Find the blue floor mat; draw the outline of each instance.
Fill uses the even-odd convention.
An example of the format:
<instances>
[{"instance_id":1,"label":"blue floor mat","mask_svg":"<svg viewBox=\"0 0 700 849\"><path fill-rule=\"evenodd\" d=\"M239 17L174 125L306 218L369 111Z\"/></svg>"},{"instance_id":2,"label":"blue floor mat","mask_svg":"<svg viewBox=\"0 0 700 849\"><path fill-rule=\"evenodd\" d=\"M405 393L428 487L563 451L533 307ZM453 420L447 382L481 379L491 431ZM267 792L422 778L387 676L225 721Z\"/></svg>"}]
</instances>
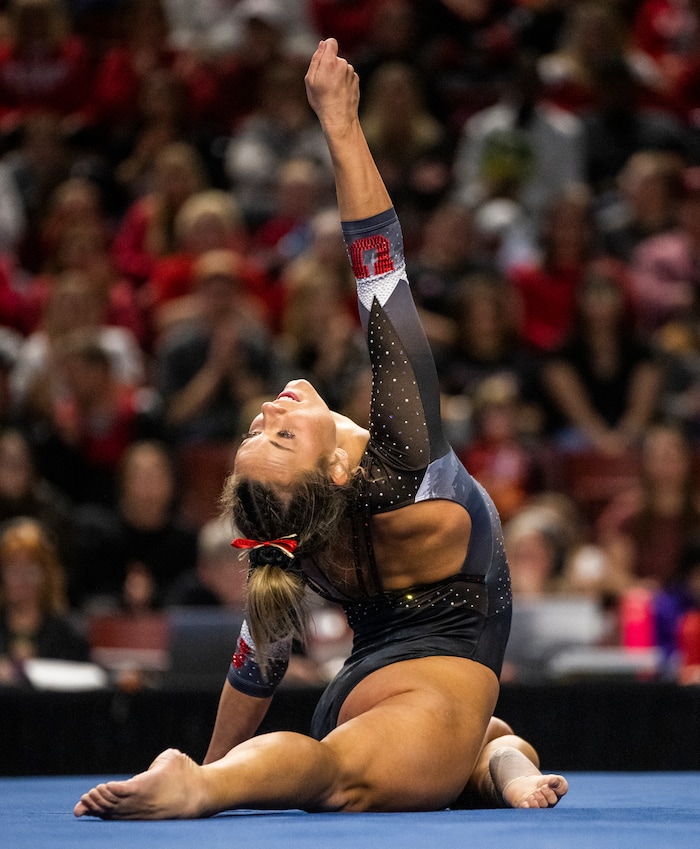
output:
<instances>
[{"instance_id":1,"label":"blue floor mat","mask_svg":"<svg viewBox=\"0 0 700 849\"><path fill-rule=\"evenodd\" d=\"M73 818L72 809L81 794L104 777L0 778L0 843L7 849L137 849L233 849L238 846L253 849L457 849L616 849L671 849L679 846L688 849L700 846L700 772L590 773L569 773L570 793L552 810L443 811L431 813L366 814L308 814L297 811L272 812L244 811L225 813L208 820L155 822L106 822L91 818Z\"/></svg>"}]
</instances>

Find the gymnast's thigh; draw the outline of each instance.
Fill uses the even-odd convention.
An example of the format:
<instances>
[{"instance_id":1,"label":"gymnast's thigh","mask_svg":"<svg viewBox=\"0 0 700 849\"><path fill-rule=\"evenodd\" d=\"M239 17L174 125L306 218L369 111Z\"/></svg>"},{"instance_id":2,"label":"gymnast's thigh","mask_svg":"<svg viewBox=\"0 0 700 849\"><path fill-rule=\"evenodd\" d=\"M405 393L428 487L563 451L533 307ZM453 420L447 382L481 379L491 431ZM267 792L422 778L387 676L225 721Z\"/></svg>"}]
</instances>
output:
<instances>
[{"instance_id":1,"label":"gymnast's thigh","mask_svg":"<svg viewBox=\"0 0 700 849\"><path fill-rule=\"evenodd\" d=\"M445 807L460 793L470 776L479 754L483 738L498 697L498 682L495 674L485 666L474 661L456 657L435 656L397 662L373 672L355 686L341 708L338 726L322 740L334 750L342 773L344 810L433 810Z\"/></svg>"}]
</instances>

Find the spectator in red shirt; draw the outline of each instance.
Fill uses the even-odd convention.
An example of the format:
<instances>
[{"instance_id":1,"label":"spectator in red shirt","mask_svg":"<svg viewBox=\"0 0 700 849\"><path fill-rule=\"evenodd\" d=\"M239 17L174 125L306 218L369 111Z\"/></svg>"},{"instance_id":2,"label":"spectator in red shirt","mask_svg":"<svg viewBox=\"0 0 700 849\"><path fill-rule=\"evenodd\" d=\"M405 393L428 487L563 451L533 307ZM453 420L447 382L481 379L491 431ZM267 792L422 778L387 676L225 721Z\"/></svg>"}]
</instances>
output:
<instances>
[{"instance_id":1,"label":"spectator in red shirt","mask_svg":"<svg viewBox=\"0 0 700 849\"><path fill-rule=\"evenodd\" d=\"M293 158L282 163L277 170L277 178L275 190L276 208L272 216L257 229L253 237L253 249L260 260L271 273L277 274L284 265L293 260L308 248L312 240L312 220L325 201L332 199L332 189L318 165L310 158Z\"/></svg>"},{"instance_id":2,"label":"spectator in red shirt","mask_svg":"<svg viewBox=\"0 0 700 849\"><path fill-rule=\"evenodd\" d=\"M137 114L140 93L144 82L152 72L158 69L167 69L183 86L186 114L191 126L211 121L216 103L216 84L214 74L189 51L174 49L168 45L169 27L161 0L132 0L125 11L123 18L127 26L126 39L106 52L97 69L94 92L96 119L110 130L133 124Z\"/></svg>"},{"instance_id":3,"label":"spectator in red shirt","mask_svg":"<svg viewBox=\"0 0 700 849\"><path fill-rule=\"evenodd\" d=\"M90 71L86 47L80 38L71 33L62 3L57 0L13 0L9 6L11 37L0 46L0 126L5 133L22 126L28 115L38 112L50 112L60 115L75 129L86 120L85 108L90 87Z\"/></svg>"},{"instance_id":4,"label":"spectator in red shirt","mask_svg":"<svg viewBox=\"0 0 700 849\"><path fill-rule=\"evenodd\" d=\"M135 200L128 208L115 235L113 254L117 270L139 286L151 276L158 258L175 252L177 248L175 229L175 220L179 210L187 199L205 187L206 179L201 161L195 149L184 142L175 142L164 147L156 157L151 176L152 186L149 192Z\"/></svg>"},{"instance_id":5,"label":"spectator in red shirt","mask_svg":"<svg viewBox=\"0 0 700 849\"><path fill-rule=\"evenodd\" d=\"M64 375L60 365L60 353L67 338L77 330L90 331L99 337L100 345L109 353L115 374L121 382L139 386L143 384L145 373L143 353L134 335L125 327L110 326L105 324L108 301L103 290L85 272L67 271L55 277L45 295L45 305L38 328L25 339L18 352L18 357L12 373L12 400L18 414L31 428L41 423L52 409L55 399L63 395L65 387Z\"/></svg>"},{"instance_id":6,"label":"spectator in red shirt","mask_svg":"<svg viewBox=\"0 0 700 849\"><path fill-rule=\"evenodd\" d=\"M241 28L240 41L234 49L220 58L216 65L219 94L218 111L222 132L234 134L245 119L256 111L260 98L260 86L268 71L288 58L284 43L284 9L274 0L262 0L262 2L240 0L236 3L235 14Z\"/></svg>"},{"instance_id":7,"label":"spectator in red shirt","mask_svg":"<svg viewBox=\"0 0 700 849\"><path fill-rule=\"evenodd\" d=\"M613 3L604 3L597 0L569 3L560 46L557 50L541 57L540 70L548 98L562 108L579 113L595 105L597 101L596 82L596 70L601 62L616 58L625 63L631 77L643 92L645 104L654 101L662 94L663 80L656 62L636 45L629 43L629 33L623 17Z\"/></svg>"},{"instance_id":8,"label":"spectator in red shirt","mask_svg":"<svg viewBox=\"0 0 700 849\"><path fill-rule=\"evenodd\" d=\"M539 260L511 268L509 277L520 302L521 337L535 352L542 353L553 350L562 344L572 327L578 287L585 263L592 253L593 229L590 194L584 186L577 185L565 190L553 203L547 213L541 234L541 251Z\"/></svg>"},{"instance_id":9,"label":"spectator in red shirt","mask_svg":"<svg viewBox=\"0 0 700 849\"><path fill-rule=\"evenodd\" d=\"M44 272L32 280L27 293L28 305L31 311L32 331L38 327L52 289L58 278L66 272L75 272L86 277L94 291L104 304L103 321L104 325L126 327L143 347L147 342L146 321L132 283L116 273L109 249L109 243L105 231L95 222L75 222L62 231L52 254L48 259Z\"/></svg>"},{"instance_id":10,"label":"spectator in red shirt","mask_svg":"<svg viewBox=\"0 0 700 849\"><path fill-rule=\"evenodd\" d=\"M635 15L633 23L633 34L636 45L656 61L670 90L674 87L675 83L696 54L700 32L700 4L695 0L643 0Z\"/></svg>"},{"instance_id":11,"label":"spectator in red shirt","mask_svg":"<svg viewBox=\"0 0 700 849\"><path fill-rule=\"evenodd\" d=\"M519 428L520 414L522 403L516 382L506 374L489 376L481 385L476 394L473 422L475 431L474 438L460 454L460 459L467 465L471 473L488 491L504 520L511 518L522 508L533 487L535 462L534 455Z\"/></svg>"},{"instance_id":12,"label":"spectator in red shirt","mask_svg":"<svg viewBox=\"0 0 700 849\"><path fill-rule=\"evenodd\" d=\"M245 291L257 305L261 316L272 310L279 297L269 285L268 276L253 254L247 252L247 233L235 201L230 193L216 189L209 189L195 194L184 203L177 216L175 224L178 251L156 260L152 276L142 290L141 302L149 317L155 343L177 325L197 315L199 299L193 296L196 286L195 269L201 258L212 251L235 254L236 273Z\"/></svg>"},{"instance_id":13,"label":"spectator in red shirt","mask_svg":"<svg viewBox=\"0 0 700 849\"><path fill-rule=\"evenodd\" d=\"M333 33L345 55L351 55L357 52L368 40L377 6L376 0L354 0L354 2L340 2L336 0L308 0L308 13L317 33L322 37L327 37L328 33Z\"/></svg>"},{"instance_id":14,"label":"spectator in red shirt","mask_svg":"<svg viewBox=\"0 0 700 849\"><path fill-rule=\"evenodd\" d=\"M58 354L58 366L62 375L64 391L53 399L46 432L42 435L40 449L41 463L49 479L63 491L76 504L93 503L107 505L114 504L116 477L121 459L130 444L140 437L152 434L149 416L155 410L144 404L147 396L132 385L124 384L115 375L112 358L100 340L99 333L88 329L76 331L63 339Z\"/></svg>"},{"instance_id":15,"label":"spectator in red shirt","mask_svg":"<svg viewBox=\"0 0 700 849\"><path fill-rule=\"evenodd\" d=\"M12 284L12 278L7 264L0 259L0 328L10 328L22 334L27 334L30 323L29 317L30 311L25 294L15 288Z\"/></svg>"}]
</instances>

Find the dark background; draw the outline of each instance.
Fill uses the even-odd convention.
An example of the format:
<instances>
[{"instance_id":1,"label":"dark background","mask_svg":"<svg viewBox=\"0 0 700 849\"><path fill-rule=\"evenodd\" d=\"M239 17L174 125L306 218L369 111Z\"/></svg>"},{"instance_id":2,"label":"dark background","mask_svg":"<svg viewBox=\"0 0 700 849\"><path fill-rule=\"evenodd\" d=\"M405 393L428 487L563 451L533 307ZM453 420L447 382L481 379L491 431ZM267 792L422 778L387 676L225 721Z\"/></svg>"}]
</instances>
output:
<instances>
[{"instance_id":1,"label":"dark background","mask_svg":"<svg viewBox=\"0 0 700 849\"><path fill-rule=\"evenodd\" d=\"M122 774L143 771L164 748L176 746L200 761L206 751L220 694L214 690L144 690L132 694L110 690L76 693L11 689L0 690L0 775ZM496 713L538 748L544 769L580 771L699 770L700 766L700 688L664 683L603 679L560 683L504 685ZM260 731L283 729L306 732L320 689L281 687Z\"/></svg>"}]
</instances>

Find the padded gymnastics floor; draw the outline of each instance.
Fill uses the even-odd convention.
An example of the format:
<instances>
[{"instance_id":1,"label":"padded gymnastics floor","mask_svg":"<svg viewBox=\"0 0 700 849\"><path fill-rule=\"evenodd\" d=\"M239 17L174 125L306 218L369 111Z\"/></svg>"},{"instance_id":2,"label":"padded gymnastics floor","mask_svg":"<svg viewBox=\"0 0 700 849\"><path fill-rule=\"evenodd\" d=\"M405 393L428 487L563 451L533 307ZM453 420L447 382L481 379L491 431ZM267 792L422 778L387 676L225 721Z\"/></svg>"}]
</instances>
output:
<instances>
[{"instance_id":1,"label":"padded gymnastics floor","mask_svg":"<svg viewBox=\"0 0 700 849\"><path fill-rule=\"evenodd\" d=\"M308 814L298 811L263 812L243 811L225 813L208 820L152 822L109 822L91 818L74 818L71 811L80 794L106 777L0 778L0 844L7 849L141 849L193 849L200 846L206 849L309 849L502 849L663 849L681 846L691 849L700 846L700 772L593 773L569 773L570 792L556 808L548 810L442 811L431 813L361 814Z\"/></svg>"}]
</instances>

